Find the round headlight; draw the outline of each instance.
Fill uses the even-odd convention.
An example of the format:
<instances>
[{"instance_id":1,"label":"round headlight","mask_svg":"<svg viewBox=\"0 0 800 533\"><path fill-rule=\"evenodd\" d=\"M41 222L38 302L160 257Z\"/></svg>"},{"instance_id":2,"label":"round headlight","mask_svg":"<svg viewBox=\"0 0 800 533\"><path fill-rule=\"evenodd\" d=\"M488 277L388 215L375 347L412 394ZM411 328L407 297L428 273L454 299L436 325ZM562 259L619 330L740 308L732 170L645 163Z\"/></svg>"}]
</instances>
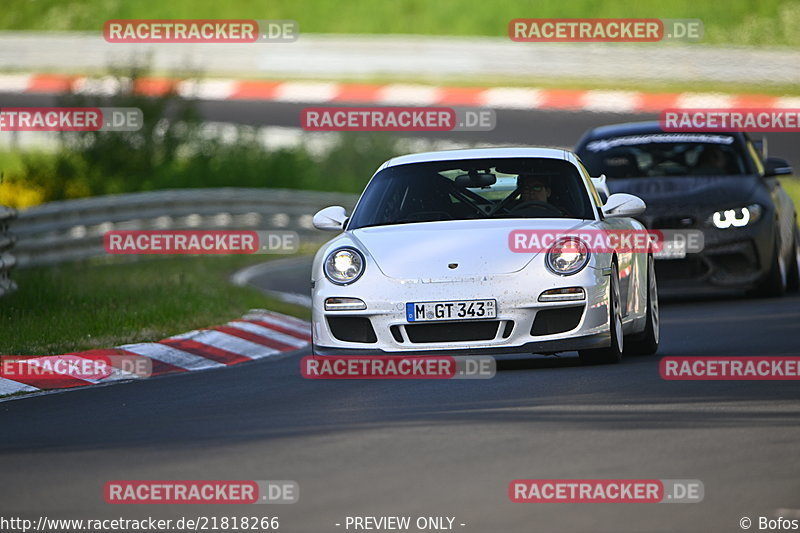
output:
<instances>
[{"instance_id":1,"label":"round headlight","mask_svg":"<svg viewBox=\"0 0 800 533\"><path fill-rule=\"evenodd\" d=\"M363 272L365 263L362 254L353 248L339 248L330 253L327 257L324 263L324 271L327 278L334 283L343 285L351 283L357 280Z\"/></svg>"},{"instance_id":2,"label":"round headlight","mask_svg":"<svg viewBox=\"0 0 800 533\"><path fill-rule=\"evenodd\" d=\"M575 237L567 237L558 240L551 246L546 255L545 262L548 268L554 273L560 275L571 275L577 273L585 267L589 260L589 249L585 242L579 238Z\"/></svg>"}]
</instances>

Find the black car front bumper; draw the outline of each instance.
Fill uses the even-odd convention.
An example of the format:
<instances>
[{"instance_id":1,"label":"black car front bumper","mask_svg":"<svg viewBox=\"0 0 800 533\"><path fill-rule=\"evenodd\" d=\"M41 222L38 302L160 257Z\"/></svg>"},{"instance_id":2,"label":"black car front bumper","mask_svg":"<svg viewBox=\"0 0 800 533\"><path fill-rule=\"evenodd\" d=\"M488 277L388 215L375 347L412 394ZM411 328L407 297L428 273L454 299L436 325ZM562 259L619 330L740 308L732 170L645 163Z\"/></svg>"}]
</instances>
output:
<instances>
[{"instance_id":1,"label":"black car front bumper","mask_svg":"<svg viewBox=\"0 0 800 533\"><path fill-rule=\"evenodd\" d=\"M751 226L721 230L714 228L703 228L704 238L704 246L701 252L688 254L683 259L665 259L656 261L656 270L659 286L666 289L689 288L700 286L710 286L729 289L748 289L754 287L767 276L775 250L776 237L774 222L762 219Z\"/></svg>"}]
</instances>

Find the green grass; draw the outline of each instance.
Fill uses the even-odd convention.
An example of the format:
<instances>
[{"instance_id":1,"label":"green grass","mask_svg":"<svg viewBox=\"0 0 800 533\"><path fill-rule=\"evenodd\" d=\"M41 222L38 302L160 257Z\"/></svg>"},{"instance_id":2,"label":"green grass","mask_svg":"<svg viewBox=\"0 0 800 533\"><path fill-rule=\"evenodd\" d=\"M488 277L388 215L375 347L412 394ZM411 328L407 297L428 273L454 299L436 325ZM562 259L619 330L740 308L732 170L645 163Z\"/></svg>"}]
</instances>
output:
<instances>
[{"instance_id":1,"label":"green grass","mask_svg":"<svg viewBox=\"0 0 800 533\"><path fill-rule=\"evenodd\" d=\"M215 18L289 19L298 20L301 33L330 33L465 35L506 36L508 21L514 18L581 18L592 17L701 18L704 22L706 43L800 46L800 2L796 0L729 0L723 4L690 0L645 0L621 2L599 2L595 0L542 0L535 2L524 0L378 0L250 0L172 0L168 2L152 0L123 1L117 0L5 0L0 16L0 29L19 30L76 30L99 31L106 19Z\"/></svg>"},{"instance_id":2,"label":"green grass","mask_svg":"<svg viewBox=\"0 0 800 533\"><path fill-rule=\"evenodd\" d=\"M126 343L154 341L193 329L220 324L239 317L251 308L264 308L308 319L311 311L301 307L284 303L267 297L254 288L232 286L227 277L239 268L264 261L267 256L190 257L180 256L125 263L90 262L14 271L11 276L19 285L18 291L0 300L0 353L14 355L46 355L98 348L107 348Z\"/></svg>"}]
</instances>

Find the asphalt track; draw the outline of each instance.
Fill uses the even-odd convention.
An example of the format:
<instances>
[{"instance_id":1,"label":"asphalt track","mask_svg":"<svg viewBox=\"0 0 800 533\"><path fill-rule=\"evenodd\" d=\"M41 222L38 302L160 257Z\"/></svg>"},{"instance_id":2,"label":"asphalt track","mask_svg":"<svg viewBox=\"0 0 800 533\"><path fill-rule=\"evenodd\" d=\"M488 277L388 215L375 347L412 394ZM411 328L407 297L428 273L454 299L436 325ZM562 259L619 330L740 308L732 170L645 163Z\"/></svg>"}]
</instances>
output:
<instances>
[{"instance_id":1,"label":"asphalt track","mask_svg":"<svg viewBox=\"0 0 800 533\"><path fill-rule=\"evenodd\" d=\"M747 515L757 524L758 516L800 516L800 462L796 461L800 431L800 393L796 382L678 382L661 380L657 371L660 356L800 355L800 296L760 300L733 295L668 301L662 307L662 346L656 356L630 358L615 366L579 367L574 356L501 360L495 379L468 381L308 381L299 376L299 357L239 365L225 369L0 402L0 516L79 518L169 518L205 515L279 515L282 531L316 533L345 530L334 525L356 515L455 516L456 530L468 532L740 532L739 519ZM300 483L300 503L281 506L110 506L103 501L102 484L113 479L291 479ZM699 504L513 504L506 495L509 481L520 478L701 479L706 498ZM514 111L498 113L498 130L475 140L570 146L586 127L633 116ZM296 126L298 106L262 104L248 113L248 103L205 103L206 119ZM288 263L282 272L272 271L255 281L262 287L301 291L308 289L308 268ZM799 161L797 136L772 134L770 152Z\"/></svg>"}]
</instances>

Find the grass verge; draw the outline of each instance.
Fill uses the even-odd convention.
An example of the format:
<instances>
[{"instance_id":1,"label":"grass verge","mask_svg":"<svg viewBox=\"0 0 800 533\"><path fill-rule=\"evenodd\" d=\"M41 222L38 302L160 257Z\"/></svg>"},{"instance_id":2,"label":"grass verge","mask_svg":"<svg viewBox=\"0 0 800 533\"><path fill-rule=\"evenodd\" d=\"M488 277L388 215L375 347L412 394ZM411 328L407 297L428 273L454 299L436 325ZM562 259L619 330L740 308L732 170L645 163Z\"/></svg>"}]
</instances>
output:
<instances>
[{"instance_id":1,"label":"grass verge","mask_svg":"<svg viewBox=\"0 0 800 533\"><path fill-rule=\"evenodd\" d=\"M800 18L800 3L794 0L729 0L723 4L685 0L640 0L636 2L599 2L587 0L540 0L534 3L524 0L438 0L434 2L426 0L274 0L265 3L257 0L174 0L167 2L156 0L119 1L99 0L5 0L0 16L0 29L19 30L83 30L100 32L107 19L200 19L209 18L293 19L298 21L301 33L336 33L506 36L509 21L516 18L698 18L704 21L704 42L744 45L800 46L800 33L796 31Z\"/></svg>"},{"instance_id":2,"label":"grass verge","mask_svg":"<svg viewBox=\"0 0 800 533\"><path fill-rule=\"evenodd\" d=\"M254 288L233 286L228 281L229 275L240 268L264 261L266 256L185 257L178 256L125 263L88 262L16 271L12 275L19 285L18 291L0 300L0 353L15 355L45 355L99 348L108 348L126 343L155 341L193 329L215 325L237 318L252 308L266 308L306 319L310 318L310 310L267 297Z\"/></svg>"}]
</instances>

